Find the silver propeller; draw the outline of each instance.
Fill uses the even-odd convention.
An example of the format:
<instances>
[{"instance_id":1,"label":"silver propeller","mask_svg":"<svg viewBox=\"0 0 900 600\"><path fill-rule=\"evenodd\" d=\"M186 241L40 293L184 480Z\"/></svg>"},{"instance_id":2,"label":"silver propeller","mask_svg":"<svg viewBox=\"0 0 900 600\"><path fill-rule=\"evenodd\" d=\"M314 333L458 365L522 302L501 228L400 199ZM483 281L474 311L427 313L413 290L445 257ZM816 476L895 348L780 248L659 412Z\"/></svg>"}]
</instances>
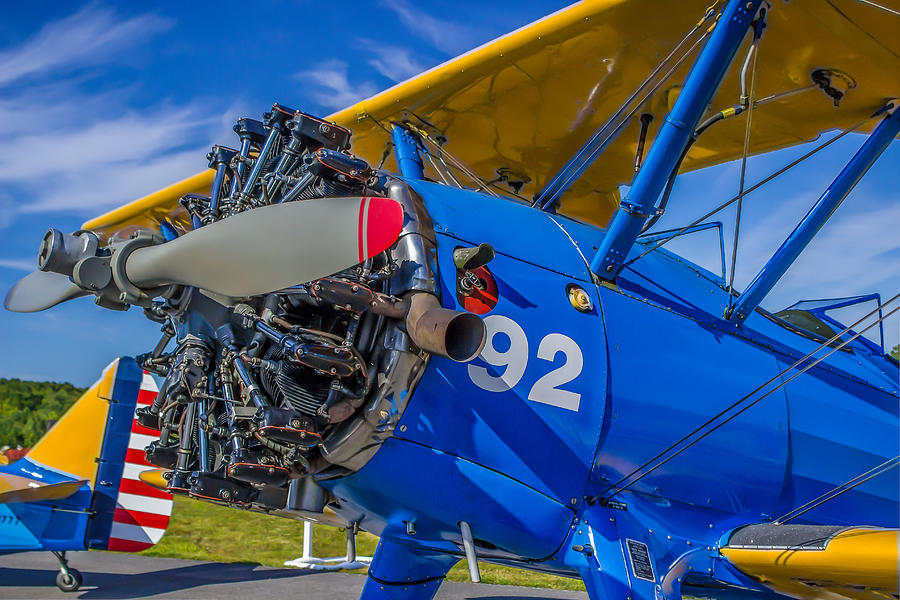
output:
<instances>
[{"instance_id":1,"label":"silver propeller","mask_svg":"<svg viewBox=\"0 0 900 600\"><path fill-rule=\"evenodd\" d=\"M402 230L403 214L401 206L391 199L372 197L317 198L316 199L260 207L207 225L166 243L134 250L125 263L126 277L138 287L146 289L174 283L194 286L223 296L242 297L267 293L336 273L381 252L393 244Z\"/></svg>"},{"instance_id":2,"label":"silver propeller","mask_svg":"<svg viewBox=\"0 0 900 600\"><path fill-rule=\"evenodd\" d=\"M24 313L41 311L71 299L87 295L89 293L70 281L67 276L53 272L35 271L19 280L8 293L5 299L4 305L7 310Z\"/></svg>"}]
</instances>

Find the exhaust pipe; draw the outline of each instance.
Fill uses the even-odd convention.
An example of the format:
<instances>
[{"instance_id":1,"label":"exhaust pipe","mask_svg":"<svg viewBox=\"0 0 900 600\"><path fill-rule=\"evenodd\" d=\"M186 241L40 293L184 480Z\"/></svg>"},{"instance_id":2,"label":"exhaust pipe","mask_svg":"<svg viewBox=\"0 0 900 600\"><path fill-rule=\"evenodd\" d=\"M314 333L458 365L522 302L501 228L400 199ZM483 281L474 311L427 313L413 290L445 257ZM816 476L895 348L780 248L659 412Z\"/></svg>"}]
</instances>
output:
<instances>
[{"instance_id":1,"label":"exhaust pipe","mask_svg":"<svg viewBox=\"0 0 900 600\"><path fill-rule=\"evenodd\" d=\"M406 316L406 328L413 342L421 349L460 362L469 362L479 355L486 341L486 329L483 320L474 314L442 308L436 297L428 293L417 293L410 297L409 309Z\"/></svg>"}]
</instances>

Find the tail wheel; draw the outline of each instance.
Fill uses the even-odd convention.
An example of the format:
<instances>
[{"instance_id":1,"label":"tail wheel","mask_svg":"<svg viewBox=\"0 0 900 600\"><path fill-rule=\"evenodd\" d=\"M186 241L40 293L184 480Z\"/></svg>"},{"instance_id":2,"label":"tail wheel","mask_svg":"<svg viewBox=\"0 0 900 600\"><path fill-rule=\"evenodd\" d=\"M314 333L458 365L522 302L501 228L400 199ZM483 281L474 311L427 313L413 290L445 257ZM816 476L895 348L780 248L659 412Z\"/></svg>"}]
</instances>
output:
<instances>
[{"instance_id":1,"label":"tail wheel","mask_svg":"<svg viewBox=\"0 0 900 600\"><path fill-rule=\"evenodd\" d=\"M82 574L76 569L69 568L66 572L60 571L57 575L56 580L56 584L59 589L64 592L73 592L79 589L83 581Z\"/></svg>"}]
</instances>

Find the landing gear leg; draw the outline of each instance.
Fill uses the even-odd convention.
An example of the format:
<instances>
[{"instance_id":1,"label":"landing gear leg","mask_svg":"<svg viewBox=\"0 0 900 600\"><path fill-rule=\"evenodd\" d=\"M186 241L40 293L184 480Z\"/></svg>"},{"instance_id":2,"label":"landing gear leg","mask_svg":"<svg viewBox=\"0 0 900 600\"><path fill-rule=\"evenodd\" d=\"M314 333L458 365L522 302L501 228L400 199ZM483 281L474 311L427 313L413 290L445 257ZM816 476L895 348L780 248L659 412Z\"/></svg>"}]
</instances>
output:
<instances>
[{"instance_id":1,"label":"landing gear leg","mask_svg":"<svg viewBox=\"0 0 900 600\"><path fill-rule=\"evenodd\" d=\"M446 574L455 563L459 561L459 556L428 551L412 545L398 543L386 537L382 537L375 553L360 600L430 600L434 597Z\"/></svg>"},{"instance_id":2,"label":"landing gear leg","mask_svg":"<svg viewBox=\"0 0 900 600\"><path fill-rule=\"evenodd\" d=\"M52 554L56 557L59 562L60 567L60 571L57 575L56 580L56 585L61 591L68 592L73 592L78 590L82 583L82 575L78 570L69 567L65 551L60 552L52 551Z\"/></svg>"}]
</instances>

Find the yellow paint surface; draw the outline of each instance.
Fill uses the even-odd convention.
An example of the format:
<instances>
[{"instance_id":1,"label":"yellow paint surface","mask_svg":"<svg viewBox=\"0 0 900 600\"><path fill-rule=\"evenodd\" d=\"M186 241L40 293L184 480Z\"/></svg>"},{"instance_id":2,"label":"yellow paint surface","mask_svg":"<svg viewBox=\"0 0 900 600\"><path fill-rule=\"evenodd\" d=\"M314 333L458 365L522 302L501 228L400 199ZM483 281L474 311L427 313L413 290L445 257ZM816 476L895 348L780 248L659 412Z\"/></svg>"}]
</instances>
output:
<instances>
[{"instance_id":1,"label":"yellow paint surface","mask_svg":"<svg viewBox=\"0 0 900 600\"><path fill-rule=\"evenodd\" d=\"M449 61L329 117L354 131L353 151L376 166L389 145L390 122L409 122L448 139L446 148L467 163L485 179L492 179L499 168L511 168L533 179L521 192L526 198L537 192L587 138L602 124L702 16L711 0L594 0L578 3ZM810 141L828 129L844 128L866 118L889 98L900 96L900 43L896 17L854 0L773 1L759 55L756 99L809 85L812 70L823 67L846 71L856 82L838 108L817 88L755 109L749 150L754 154ZM618 203L618 185L631 181L639 127L637 117L563 198L560 212L604 226ZM124 227L153 226L164 216L185 224L184 212L175 201L187 192L208 193L213 171L208 171L84 224L109 236ZM714 125L697 141L681 170L691 170L739 158L743 145L746 114ZM649 130L648 147L675 98L693 59L689 59L639 112L650 112L655 117ZM742 48L711 105L711 112L726 109L738 102Z\"/></svg>"},{"instance_id":2,"label":"yellow paint surface","mask_svg":"<svg viewBox=\"0 0 900 600\"><path fill-rule=\"evenodd\" d=\"M95 459L99 458L106 425L109 403L118 363L118 358L106 368L101 378L89 389L75 403L37 443L30 451L27 456L36 462L90 481L93 489L98 465Z\"/></svg>"},{"instance_id":3,"label":"yellow paint surface","mask_svg":"<svg viewBox=\"0 0 900 600\"><path fill-rule=\"evenodd\" d=\"M165 473L171 470L159 468L160 469L151 469L140 472L139 476L140 480L149 485L162 490L167 491L168 481L163 475Z\"/></svg>"},{"instance_id":4,"label":"yellow paint surface","mask_svg":"<svg viewBox=\"0 0 900 600\"><path fill-rule=\"evenodd\" d=\"M66 498L74 493L84 485L85 480L68 481L54 484L47 484L34 479L10 474L0 473L0 503L27 502L34 502Z\"/></svg>"},{"instance_id":5,"label":"yellow paint surface","mask_svg":"<svg viewBox=\"0 0 900 600\"><path fill-rule=\"evenodd\" d=\"M869 528L854 528L838 533L828 542L824 550L759 550L722 547L721 553L739 570L778 592L802 598L873 600L885 600L898 593L898 544L900 540L900 531Z\"/></svg>"}]
</instances>

